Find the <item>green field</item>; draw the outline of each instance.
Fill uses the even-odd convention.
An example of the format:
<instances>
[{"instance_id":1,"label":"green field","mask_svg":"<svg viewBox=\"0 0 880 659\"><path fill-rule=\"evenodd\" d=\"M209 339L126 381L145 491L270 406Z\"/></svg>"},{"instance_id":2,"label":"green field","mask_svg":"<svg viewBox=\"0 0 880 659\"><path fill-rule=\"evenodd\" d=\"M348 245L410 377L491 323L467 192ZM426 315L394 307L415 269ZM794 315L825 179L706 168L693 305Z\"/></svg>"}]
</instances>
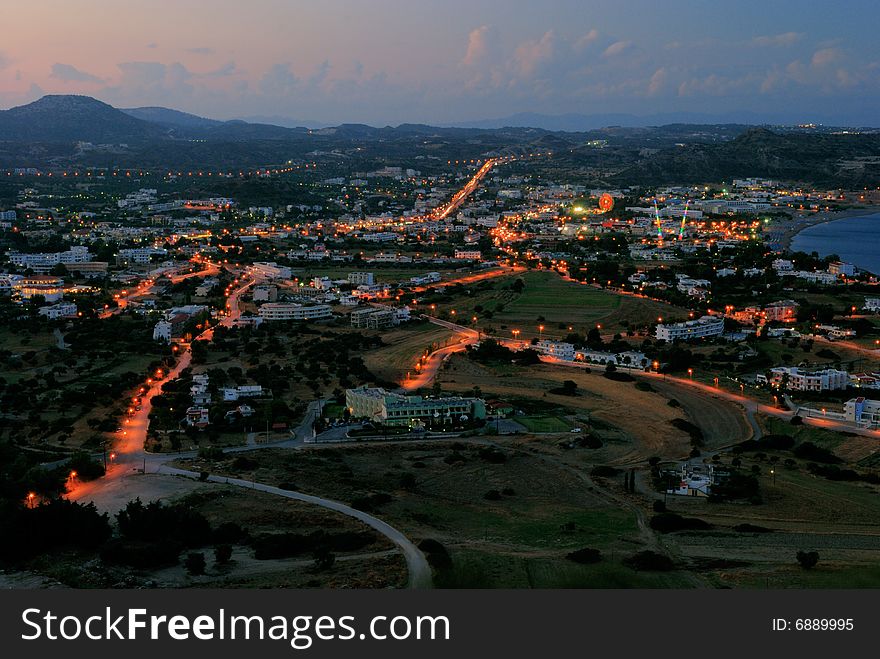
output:
<instances>
[{"instance_id":1,"label":"green field","mask_svg":"<svg viewBox=\"0 0 880 659\"><path fill-rule=\"evenodd\" d=\"M622 331L627 326L646 325L656 321L657 316L669 318L685 318L688 311L648 299L621 295L563 279L558 273L547 271L529 271L521 274L499 278L492 282L491 288L476 291L471 295L438 306L438 313L445 313L451 318L451 311L455 308L457 318L466 320L476 315L479 319L478 325L492 325L502 336L514 329L520 329L520 338L546 337L558 338L567 334L570 326L574 331L585 333L600 324L603 331ZM517 293L510 287L518 277L526 284L521 293ZM491 318L484 314L490 312ZM543 332L538 328L544 326Z\"/></svg>"},{"instance_id":2,"label":"green field","mask_svg":"<svg viewBox=\"0 0 880 659\"><path fill-rule=\"evenodd\" d=\"M520 416L513 419L527 428L530 432L543 433L568 432L572 427L568 421L559 416Z\"/></svg>"}]
</instances>

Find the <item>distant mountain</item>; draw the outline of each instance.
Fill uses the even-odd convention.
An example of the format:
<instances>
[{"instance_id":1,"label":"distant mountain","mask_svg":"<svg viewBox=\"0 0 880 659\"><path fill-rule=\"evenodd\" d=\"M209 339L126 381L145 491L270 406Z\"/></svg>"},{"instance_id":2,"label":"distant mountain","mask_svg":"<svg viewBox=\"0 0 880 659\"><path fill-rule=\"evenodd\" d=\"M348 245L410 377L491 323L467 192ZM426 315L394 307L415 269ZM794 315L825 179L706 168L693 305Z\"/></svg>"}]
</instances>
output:
<instances>
[{"instance_id":1,"label":"distant mountain","mask_svg":"<svg viewBox=\"0 0 880 659\"><path fill-rule=\"evenodd\" d=\"M239 120L248 123L265 124L278 126L288 128L297 128L318 129L328 127L332 125L326 122L322 122L314 120L307 120L299 119L278 115L254 115L239 117Z\"/></svg>"},{"instance_id":2,"label":"distant mountain","mask_svg":"<svg viewBox=\"0 0 880 659\"><path fill-rule=\"evenodd\" d=\"M217 120L209 119L181 111L160 107L141 107L139 108L122 109L121 111L140 120L172 127L183 128L208 129L224 123Z\"/></svg>"},{"instance_id":3,"label":"distant mountain","mask_svg":"<svg viewBox=\"0 0 880 659\"><path fill-rule=\"evenodd\" d=\"M519 113L500 118L465 122L458 122L448 125L467 128L493 129L507 127L533 127L551 131L584 132L607 127L624 127L628 128L662 126L669 124L688 124L692 125L711 124L741 124L758 125L786 123L786 118L780 115L763 115L747 112L737 112L717 114L682 112L639 115L624 113L586 114L574 113L555 115L536 113Z\"/></svg>"},{"instance_id":4,"label":"distant mountain","mask_svg":"<svg viewBox=\"0 0 880 659\"><path fill-rule=\"evenodd\" d=\"M847 134L794 132L778 133L762 128L750 128L734 139L717 143L704 143L696 142L660 150L622 170L613 177L614 182L632 184L698 183L710 181L728 181L736 177L759 176L782 180L807 181L818 184L856 186L875 185L880 178L880 167L875 158L880 149L880 134Z\"/></svg>"},{"instance_id":5,"label":"distant mountain","mask_svg":"<svg viewBox=\"0 0 880 659\"><path fill-rule=\"evenodd\" d=\"M63 95L49 95L31 103L0 112L0 141L25 142L70 142L81 141L97 143L118 143L139 142L165 138L167 130L161 126L141 120L93 98L85 96Z\"/></svg>"}]
</instances>

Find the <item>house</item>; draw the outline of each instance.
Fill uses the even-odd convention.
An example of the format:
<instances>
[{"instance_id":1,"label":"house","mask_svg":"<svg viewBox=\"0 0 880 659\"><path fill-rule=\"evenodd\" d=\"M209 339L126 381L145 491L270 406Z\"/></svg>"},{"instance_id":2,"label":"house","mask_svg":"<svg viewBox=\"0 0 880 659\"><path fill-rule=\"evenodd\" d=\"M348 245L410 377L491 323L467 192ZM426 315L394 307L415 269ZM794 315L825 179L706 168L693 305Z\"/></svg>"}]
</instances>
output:
<instances>
[{"instance_id":1,"label":"house","mask_svg":"<svg viewBox=\"0 0 880 659\"><path fill-rule=\"evenodd\" d=\"M210 424L208 408L201 406L191 406L186 411L186 423L192 427L203 428Z\"/></svg>"},{"instance_id":2,"label":"house","mask_svg":"<svg viewBox=\"0 0 880 659\"><path fill-rule=\"evenodd\" d=\"M658 324L655 331L655 339L669 341L680 340L689 341L697 339L717 337L724 333L724 317L707 315L695 320L671 324Z\"/></svg>"},{"instance_id":3,"label":"house","mask_svg":"<svg viewBox=\"0 0 880 659\"><path fill-rule=\"evenodd\" d=\"M564 342L560 342L544 339L535 344L535 349L540 353L560 360L571 361L575 360L575 349L573 344Z\"/></svg>"},{"instance_id":4,"label":"house","mask_svg":"<svg viewBox=\"0 0 880 659\"><path fill-rule=\"evenodd\" d=\"M236 401L242 398L254 398L263 396L263 389L261 385L243 385L238 387L220 389L224 399L223 400L227 402Z\"/></svg>"},{"instance_id":5,"label":"house","mask_svg":"<svg viewBox=\"0 0 880 659\"><path fill-rule=\"evenodd\" d=\"M397 425L413 427L423 427L429 424L454 427L471 419L486 419L486 409L484 401L478 398L454 397L429 398L418 396L410 396L389 392L381 388L371 388L365 386L346 390L346 405L352 418L364 418L387 425Z\"/></svg>"},{"instance_id":6,"label":"house","mask_svg":"<svg viewBox=\"0 0 880 659\"><path fill-rule=\"evenodd\" d=\"M261 305L258 312L261 319L268 321L283 321L287 320L304 321L327 319L332 318L332 311L329 305L315 305L309 306L293 303L270 303L272 302Z\"/></svg>"},{"instance_id":7,"label":"house","mask_svg":"<svg viewBox=\"0 0 880 659\"><path fill-rule=\"evenodd\" d=\"M880 427L880 401L859 397L847 401L844 406L844 415L845 419L861 427L876 429Z\"/></svg>"},{"instance_id":8,"label":"house","mask_svg":"<svg viewBox=\"0 0 880 659\"><path fill-rule=\"evenodd\" d=\"M53 320L61 318L71 318L77 316L77 307L75 303L60 302L53 305L43 307L39 309L38 314L46 317L50 320Z\"/></svg>"}]
</instances>

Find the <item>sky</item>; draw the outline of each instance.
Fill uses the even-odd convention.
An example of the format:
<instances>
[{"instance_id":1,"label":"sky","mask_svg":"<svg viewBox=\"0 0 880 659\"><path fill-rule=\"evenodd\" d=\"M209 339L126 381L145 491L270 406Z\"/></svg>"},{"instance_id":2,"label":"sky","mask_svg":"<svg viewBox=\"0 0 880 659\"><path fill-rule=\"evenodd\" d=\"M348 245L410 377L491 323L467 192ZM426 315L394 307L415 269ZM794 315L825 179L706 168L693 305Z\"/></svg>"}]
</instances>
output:
<instances>
[{"instance_id":1,"label":"sky","mask_svg":"<svg viewBox=\"0 0 880 659\"><path fill-rule=\"evenodd\" d=\"M880 125L880 1L739 0L723 3L716 0L408 0L151 0L31 0L0 5L0 109L23 104L47 94L88 94L119 107L166 106L213 118L278 117L329 124L348 122L395 125L403 122L449 124L527 113L631 114L640 116L684 112L767 121L835 123L841 125Z\"/></svg>"}]
</instances>

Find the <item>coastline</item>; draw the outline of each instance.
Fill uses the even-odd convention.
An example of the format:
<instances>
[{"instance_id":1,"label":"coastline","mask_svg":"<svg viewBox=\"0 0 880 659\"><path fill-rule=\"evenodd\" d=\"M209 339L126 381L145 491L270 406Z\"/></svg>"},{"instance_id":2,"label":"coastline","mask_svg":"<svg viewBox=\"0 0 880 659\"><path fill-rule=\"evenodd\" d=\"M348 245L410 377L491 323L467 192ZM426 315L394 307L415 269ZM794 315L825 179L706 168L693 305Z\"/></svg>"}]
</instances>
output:
<instances>
[{"instance_id":1,"label":"coastline","mask_svg":"<svg viewBox=\"0 0 880 659\"><path fill-rule=\"evenodd\" d=\"M792 242L795 236L807 228L839 220L875 214L880 214L880 205L853 209L836 211L823 211L810 215L793 215L787 226L783 228L779 241L782 251L790 251Z\"/></svg>"}]
</instances>

